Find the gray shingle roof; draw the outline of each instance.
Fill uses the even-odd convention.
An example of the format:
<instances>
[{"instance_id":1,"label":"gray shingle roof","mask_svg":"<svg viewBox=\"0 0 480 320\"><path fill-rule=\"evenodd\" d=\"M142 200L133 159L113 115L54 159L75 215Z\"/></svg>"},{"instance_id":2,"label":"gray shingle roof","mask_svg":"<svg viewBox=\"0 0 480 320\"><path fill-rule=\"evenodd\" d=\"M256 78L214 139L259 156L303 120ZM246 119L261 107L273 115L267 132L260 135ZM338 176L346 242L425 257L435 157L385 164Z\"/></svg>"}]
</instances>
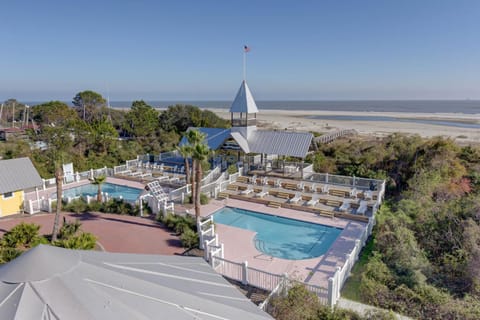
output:
<instances>
[{"instance_id":1,"label":"gray shingle roof","mask_svg":"<svg viewBox=\"0 0 480 320\"><path fill-rule=\"evenodd\" d=\"M18 159L0 160L0 194L31 188L37 186L41 186L43 183L41 178L29 158L16 158Z\"/></svg>"},{"instance_id":2,"label":"gray shingle roof","mask_svg":"<svg viewBox=\"0 0 480 320\"><path fill-rule=\"evenodd\" d=\"M201 258L191 257L129 254L71 250L41 245L25 253L16 259L0 267L0 319L120 319L234 319L272 319L269 315L262 311L219 275Z\"/></svg>"}]
</instances>

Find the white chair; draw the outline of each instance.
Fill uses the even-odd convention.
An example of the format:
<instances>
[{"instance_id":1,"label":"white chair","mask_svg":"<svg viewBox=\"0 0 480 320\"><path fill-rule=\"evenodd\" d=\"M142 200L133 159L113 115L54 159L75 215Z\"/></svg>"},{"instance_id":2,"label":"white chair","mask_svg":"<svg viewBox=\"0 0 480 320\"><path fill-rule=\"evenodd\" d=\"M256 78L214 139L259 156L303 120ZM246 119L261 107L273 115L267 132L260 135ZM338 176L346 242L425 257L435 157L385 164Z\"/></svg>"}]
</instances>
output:
<instances>
[{"instance_id":1,"label":"white chair","mask_svg":"<svg viewBox=\"0 0 480 320\"><path fill-rule=\"evenodd\" d=\"M290 203L298 203L302 198L302 196L300 192L297 192L294 197L289 200Z\"/></svg>"},{"instance_id":2,"label":"white chair","mask_svg":"<svg viewBox=\"0 0 480 320\"><path fill-rule=\"evenodd\" d=\"M372 198L373 192L370 190L368 190L364 192L364 198L367 200L371 200Z\"/></svg>"},{"instance_id":3,"label":"white chair","mask_svg":"<svg viewBox=\"0 0 480 320\"><path fill-rule=\"evenodd\" d=\"M256 195L255 196L259 198L263 198L264 196L268 194L267 188L264 187L261 192L256 193Z\"/></svg>"},{"instance_id":4,"label":"white chair","mask_svg":"<svg viewBox=\"0 0 480 320\"><path fill-rule=\"evenodd\" d=\"M346 200L345 200L339 208L339 211L343 211L342 212L346 211L350 209L350 202Z\"/></svg>"},{"instance_id":5,"label":"white chair","mask_svg":"<svg viewBox=\"0 0 480 320\"><path fill-rule=\"evenodd\" d=\"M326 193L324 194L328 193L329 189L329 185L328 184L324 184L321 189L322 193Z\"/></svg>"},{"instance_id":6,"label":"white chair","mask_svg":"<svg viewBox=\"0 0 480 320\"><path fill-rule=\"evenodd\" d=\"M364 215L366 213L367 209L367 205L368 205L367 201L362 200L361 202L360 200L360 204L356 212L357 214L361 214Z\"/></svg>"},{"instance_id":7,"label":"white chair","mask_svg":"<svg viewBox=\"0 0 480 320\"><path fill-rule=\"evenodd\" d=\"M351 198L355 198L356 197L358 192L356 188L352 188L354 189L350 190L349 194Z\"/></svg>"},{"instance_id":8,"label":"white chair","mask_svg":"<svg viewBox=\"0 0 480 320\"><path fill-rule=\"evenodd\" d=\"M319 196L317 195L313 195L312 199L307 202L307 206L315 206L319 201Z\"/></svg>"},{"instance_id":9,"label":"white chair","mask_svg":"<svg viewBox=\"0 0 480 320\"><path fill-rule=\"evenodd\" d=\"M254 190L253 191L253 187L252 185L248 185L247 189L246 189L240 192L242 193L239 194L243 195L247 195L253 192Z\"/></svg>"}]
</instances>

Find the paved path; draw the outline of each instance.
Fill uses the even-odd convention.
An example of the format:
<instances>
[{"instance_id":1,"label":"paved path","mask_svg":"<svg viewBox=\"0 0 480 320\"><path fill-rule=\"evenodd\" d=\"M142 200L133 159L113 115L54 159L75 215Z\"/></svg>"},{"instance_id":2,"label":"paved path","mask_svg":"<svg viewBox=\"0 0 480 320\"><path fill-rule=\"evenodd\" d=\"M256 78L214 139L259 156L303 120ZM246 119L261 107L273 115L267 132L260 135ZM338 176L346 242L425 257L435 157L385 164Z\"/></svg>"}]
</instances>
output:
<instances>
[{"instance_id":1,"label":"paved path","mask_svg":"<svg viewBox=\"0 0 480 320\"><path fill-rule=\"evenodd\" d=\"M354 301L343 298L340 298L337 302L337 307L354 311L362 315L365 315L367 311L374 310L381 310L389 312L386 310L382 309L372 306L364 304ZM394 314L398 320L411 320L413 319L408 317L395 313Z\"/></svg>"},{"instance_id":2,"label":"paved path","mask_svg":"<svg viewBox=\"0 0 480 320\"><path fill-rule=\"evenodd\" d=\"M63 213L61 220L63 222L63 216L68 221L79 219L82 224L82 231L93 233L97 238L100 245L105 251L112 252L154 254L163 254L170 255L184 251L178 238L169 231L161 226L152 219L122 215L108 214L93 214L89 213L81 214L73 214ZM0 236L21 222L33 223L41 225L40 234L51 234L53 226L54 214L39 214L33 216L9 218L0 219Z\"/></svg>"}]
</instances>

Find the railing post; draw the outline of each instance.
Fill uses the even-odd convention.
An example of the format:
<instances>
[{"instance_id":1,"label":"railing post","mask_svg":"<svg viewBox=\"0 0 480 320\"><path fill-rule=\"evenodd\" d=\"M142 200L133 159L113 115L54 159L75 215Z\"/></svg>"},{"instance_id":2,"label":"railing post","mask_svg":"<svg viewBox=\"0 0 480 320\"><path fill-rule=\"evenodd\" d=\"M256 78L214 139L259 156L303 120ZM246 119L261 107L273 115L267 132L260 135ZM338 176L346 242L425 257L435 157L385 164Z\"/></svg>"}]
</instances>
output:
<instances>
[{"instance_id":1,"label":"railing post","mask_svg":"<svg viewBox=\"0 0 480 320\"><path fill-rule=\"evenodd\" d=\"M199 245L200 249L204 249L205 251L204 242L204 238L201 224L198 220L197 223L197 227L199 238Z\"/></svg>"},{"instance_id":2,"label":"railing post","mask_svg":"<svg viewBox=\"0 0 480 320\"><path fill-rule=\"evenodd\" d=\"M340 288L341 286L340 282L341 282L340 278L341 268L337 266L335 276L336 280L334 293L335 295L335 303L338 298L339 298L340 294Z\"/></svg>"},{"instance_id":3,"label":"railing post","mask_svg":"<svg viewBox=\"0 0 480 320\"><path fill-rule=\"evenodd\" d=\"M248 285L248 262L246 261L244 261L242 267L242 284L247 285Z\"/></svg>"},{"instance_id":4,"label":"railing post","mask_svg":"<svg viewBox=\"0 0 480 320\"><path fill-rule=\"evenodd\" d=\"M223 260L224 258L224 243L221 243L220 245L221 251L221 255L220 255ZM218 241L218 238L217 239Z\"/></svg>"},{"instance_id":5,"label":"railing post","mask_svg":"<svg viewBox=\"0 0 480 320\"><path fill-rule=\"evenodd\" d=\"M327 294L328 298L328 306L333 309L333 308L335 305L336 301L334 293L334 278L330 277L328 280L328 290Z\"/></svg>"},{"instance_id":6,"label":"railing post","mask_svg":"<svg viewBox=\"0 0 480 320\"><path fill-rule=\"evenodd\" d=\"M204 248L204 257L205 261L209 261L209 252L207 242L207 240L204 240L203 246Z\"/></svg>"}]
</instances>

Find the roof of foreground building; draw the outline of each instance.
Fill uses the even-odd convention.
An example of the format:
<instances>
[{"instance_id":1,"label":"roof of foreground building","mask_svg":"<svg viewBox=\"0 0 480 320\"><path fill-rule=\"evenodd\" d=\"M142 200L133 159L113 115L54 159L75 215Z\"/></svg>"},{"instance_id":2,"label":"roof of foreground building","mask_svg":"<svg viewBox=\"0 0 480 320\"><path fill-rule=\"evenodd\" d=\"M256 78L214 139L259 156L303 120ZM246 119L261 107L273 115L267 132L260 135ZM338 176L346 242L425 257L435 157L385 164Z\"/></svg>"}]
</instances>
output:
<instances>
[{"instance_id":1,"label":"roof of foreground building","mask_svg":"<svg viewBox=\"0 0 480 320\"><path fill-rule=\"evenodd\" d=\"M71 320L86 319L185 319L272 319L269 315L258 308L211 268L202 258L192 257L111 253L92 251L69 250L45 245L39 245L9 263L0 266L0 319L67 319Z\"/></svg>"},{"instance_id":2,"label":"roof of foreground building","mask_svg":"<svg viewBox=\"0 0 480 320\"><path fill-rule=\"evenodd\" d=\"M41 178L29 158L26 157L22 158L5 160L0 160L0 194L26 189L42 185L43 183Z\"/></svg>"}]
</instances>

